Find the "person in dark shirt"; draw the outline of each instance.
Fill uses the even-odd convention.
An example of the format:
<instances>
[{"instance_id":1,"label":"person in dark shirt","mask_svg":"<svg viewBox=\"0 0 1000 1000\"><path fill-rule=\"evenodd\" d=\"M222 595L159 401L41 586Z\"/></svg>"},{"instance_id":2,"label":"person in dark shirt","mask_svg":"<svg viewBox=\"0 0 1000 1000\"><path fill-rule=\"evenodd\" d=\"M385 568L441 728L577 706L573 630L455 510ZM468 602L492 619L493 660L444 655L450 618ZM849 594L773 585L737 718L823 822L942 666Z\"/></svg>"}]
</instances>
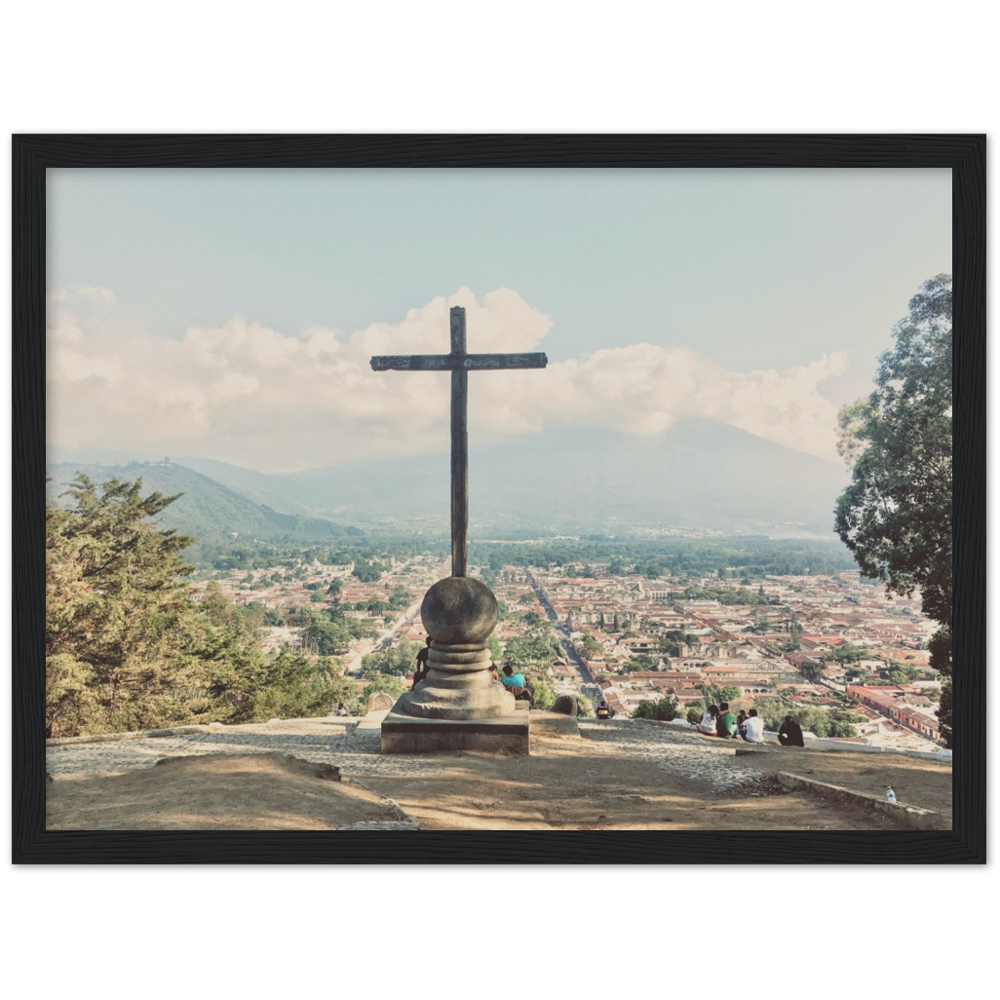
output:
<instances>
[{"instance_id":1,"label":"person in dark shirt","mask_svg":"<svg viewBox=\"0 0 1000 1000\"><path fill-rule=\"evenodd\" d=\"M425 647L418 652L416 658L417 668L413 677L412 688L427 678L428 664L429 650L432 640L430 636L427 636Z\"/></svg>"},{"instance_id":2,"label":"person in dark shirt","mask_svg":"<svg viewBox=\"0 0 1000 1000\"><path fill-rule=\"evenodd\" d=\"M785 719L779 730L778 737L780 744L784 746L793 746L804 747L804 741L801 727L794 721L790 715L786 715Z\"/></svg>"}]
</instances>

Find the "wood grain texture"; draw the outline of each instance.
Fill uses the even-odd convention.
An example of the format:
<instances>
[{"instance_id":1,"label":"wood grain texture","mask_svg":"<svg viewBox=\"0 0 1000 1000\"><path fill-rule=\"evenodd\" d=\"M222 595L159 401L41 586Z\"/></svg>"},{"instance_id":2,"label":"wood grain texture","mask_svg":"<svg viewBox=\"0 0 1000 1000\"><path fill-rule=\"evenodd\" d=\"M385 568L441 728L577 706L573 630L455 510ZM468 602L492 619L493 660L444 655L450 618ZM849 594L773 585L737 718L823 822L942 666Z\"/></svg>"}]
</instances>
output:
<instances>
[{"instance_id":1,"label":"wood grain texture","mask_svg":"<svg viewBox=\"0 0 1000 1000\"><path fill-rule=\"evenodd\" d=\"M468 376L464 368L455 367L451 375L450 427L451 439L451 523L452 545L452 576L463 577L467 575L468 561L469 480L468 471ZM465 308L453 307L450 311L450 344L452 357L464 359L467 355L467 334Z\"/></svg>"},{"instance_id":2,"label":"wood grain texture","mask_svg":"<svg viewBox=\"0 0 1000 1000\"><path fill-rule=\"evenodd\" d=\"M14 525L13 860L20 863L223 863L498 864L511 857L519 864L584 863L620 864L983 863L986 855L985 550L986 143L983 135L619 136L459 135L229 136L181 135L25 135L13 137L13 387ZM953 171L955 346L955 712L959 722L954 755L954 830L948 832L846 833L580 832L408 833L65 832L45 831L44 660L44 573L45 169L51 167L332 167L452 167L709 167L945 167Z\"/></svg>"},{"instance_id":3,"label":"wood grain texture","mask_svg":"<svg viewBox=\"0 0 1000 1000\"><path fill-rule=\"evenodd\" d=\"M452 371L463 369L468 371L483 370L503 370L533 368L544 368L547 364L547 357L543 352L510 354L487 353L458 355L391 355L373 356L370 363L373 370L378 371L396 370L411 371Z\"/></svg>"},{"instance_id":4,"label":"wood grain texture","mask_svg":"<svg viewBox=\"0 0 1000 1000\"><path fill-rule=\"evenodd\" d=\"M450 427L451 449L451 496L452 576L463 577L467 575L468 560L469 486L468 461L468 371L534 368L543 368L548 364L545 353L490 353L469 355L468 351L465 307L452 307L450 311L450 353L446 355L416 355L372 356L370 363L373 370L436 371L451 371Z\"/></svg>"}]
</instances>

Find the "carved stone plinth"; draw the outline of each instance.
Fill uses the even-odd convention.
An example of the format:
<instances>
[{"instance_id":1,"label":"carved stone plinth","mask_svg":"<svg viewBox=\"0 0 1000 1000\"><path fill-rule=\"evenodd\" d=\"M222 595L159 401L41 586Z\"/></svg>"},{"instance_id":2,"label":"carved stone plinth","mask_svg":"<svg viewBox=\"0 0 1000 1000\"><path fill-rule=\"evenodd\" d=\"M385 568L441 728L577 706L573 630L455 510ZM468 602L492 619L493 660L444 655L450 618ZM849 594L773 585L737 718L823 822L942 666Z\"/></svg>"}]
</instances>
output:
<instances>
[{"instance_id":1,"label":"carved stone plinth","mask_svg":"<svg viewBox=\"0 0 1000 1000\"><path fill-rule=\"evenodd\" d=\"M498 619L498 605L492 592L480 581L466 577L452 577L436 582L425 595L420 614L430 639L426 677L400 698L382 725L382 752L429 752L452 749L493 749L527 754L528 727L527 712L517 712L515 699L492 675L491 656L487 641ZM436 725L415 724L417 719ZM510 726L501 725L501 720L509 720Z\"/></svg>"},{"instance_id":2,"label":"carved stone plinth","mask_svg":"<svg viewBox=\"0 0 1000 1000\"><path fill-rule=\"evenodd\" d=\"M400 711L399 703L381 723L381 752L413 754L450 752L457 750L468 750L523 755L529 754L529 712L526 702L518 702L515 712L502 717L459 720L415 717Z\"/></svg>"},{"instance_id":3,"label":"carved stone plinth","mask_svg":"<svg viewBox=\"0 0 1000 1000\"><path fill-rule=\"evenodd\" d=\"M395 710L402 710L410 715L428 718L469 720L501 717L513 713L515 704L513 696L491 677L491 655L488 647L483 644L446 644L433 640L429 649L427 678L401 699Z\"/></svg>"}]
</instances>

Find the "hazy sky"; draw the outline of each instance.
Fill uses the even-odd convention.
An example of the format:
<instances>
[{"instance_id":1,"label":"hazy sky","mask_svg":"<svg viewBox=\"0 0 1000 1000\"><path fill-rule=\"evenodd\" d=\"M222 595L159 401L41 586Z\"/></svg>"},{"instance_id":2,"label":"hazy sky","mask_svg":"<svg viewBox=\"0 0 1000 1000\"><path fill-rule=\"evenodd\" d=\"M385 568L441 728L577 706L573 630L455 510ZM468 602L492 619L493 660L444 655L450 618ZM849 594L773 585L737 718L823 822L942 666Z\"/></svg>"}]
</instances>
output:
<instances>
[{"instance_id":1,"label":"hazy sky","mask_svg":"<svg viewBox=\"0 0 1000 1000\"><path fill-rule=\"evenodd\" d=\"M547 371L473 374L470 417L476 442L563 424L607 426L655 436L685 417L714 418L811 454L835 458L833 423L839 405L869 391L877 357L922 280L951 269L951 190L948 170L48 170L49 402L47 438L56 451L107 448L143 457L197 454L273 472L447 447L447 376L369 371L371 353L447 352L447 305L467 306L470 351L546 350L551 362Z\"/></svg>"}]
</instances>

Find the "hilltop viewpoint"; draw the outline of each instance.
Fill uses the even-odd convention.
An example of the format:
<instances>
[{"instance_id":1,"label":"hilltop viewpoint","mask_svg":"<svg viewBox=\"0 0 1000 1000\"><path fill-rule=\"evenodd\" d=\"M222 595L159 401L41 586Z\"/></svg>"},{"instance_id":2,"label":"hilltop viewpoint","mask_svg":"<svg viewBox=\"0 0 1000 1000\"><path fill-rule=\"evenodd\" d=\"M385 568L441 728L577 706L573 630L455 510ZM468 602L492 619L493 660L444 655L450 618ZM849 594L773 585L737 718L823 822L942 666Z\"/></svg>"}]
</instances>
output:
<instances>
[{"instance_id":1,"label":"hilltop viewpoint","mask_svg":"<svg viewBox=\"0 0 1000 1000\"><path fill-rule=\"evenodd\" d=\"M460 751L430 755L381 755L379 749L380 712L361 718L313 718L234 726L198 726L160 732L48 741L47 829L67 830L332 830L355 829L464 830L848 830L951 829L951 760L931 760L927 755L786 748L705 737L682 725L631 719L579 719L532 711L530 756L508 756ZM897 802L887 802L887 788L892 786Z\"/></svg>"}]
</instances>

